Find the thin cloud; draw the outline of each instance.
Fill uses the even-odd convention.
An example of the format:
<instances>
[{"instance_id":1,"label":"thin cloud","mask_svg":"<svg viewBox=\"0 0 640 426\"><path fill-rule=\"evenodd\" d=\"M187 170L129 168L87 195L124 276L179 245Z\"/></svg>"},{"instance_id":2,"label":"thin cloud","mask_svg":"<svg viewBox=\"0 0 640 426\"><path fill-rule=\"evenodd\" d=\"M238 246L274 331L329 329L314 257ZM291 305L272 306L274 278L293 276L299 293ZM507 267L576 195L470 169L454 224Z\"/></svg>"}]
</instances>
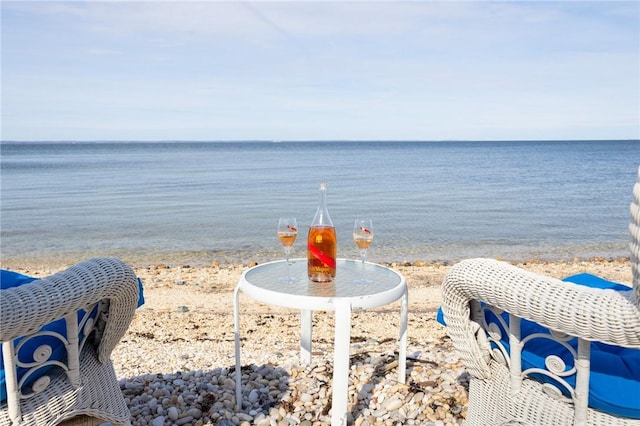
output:
<instances>
[{"instance_id":1,"label":"thin cloud","mask_svg":"<svg viewBox=\"0 0 640 426\"><path fill-rule=\"evenodd\" d=\"M155 127L164 129L164 138L185 139L185 127L201 133L200 139L371 138L469 138L509 133L532 137L566 126L569 131L589 136L595 126L618 134L640 134L640 102L639 3L635 2L372 2L2 2L3 48L3 134L12 138L57 138L46 133L48 123L54 133L74 133L74 123L84 123L83 136L95 125L114 134L156 135ZM36 119L42 128L30 130L28 122ZM56 113L60 104L66 106L64 117Z\"/></svg>"}]
</instances>

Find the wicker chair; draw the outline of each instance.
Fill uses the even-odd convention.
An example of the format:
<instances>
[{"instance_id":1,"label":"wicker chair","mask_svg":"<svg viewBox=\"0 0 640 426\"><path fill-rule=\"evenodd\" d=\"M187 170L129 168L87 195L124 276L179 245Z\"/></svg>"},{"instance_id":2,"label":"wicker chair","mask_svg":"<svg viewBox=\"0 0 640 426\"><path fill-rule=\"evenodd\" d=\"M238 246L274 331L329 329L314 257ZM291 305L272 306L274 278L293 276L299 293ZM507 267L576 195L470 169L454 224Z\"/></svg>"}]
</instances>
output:
<instances>
[{"instance_id":1,"label":"wicker chair","mask_svg":"<svg viewBox=\"0 0 640 426\"><path fill-rule=\"evenodd\" d=\"M78 416L87 416L116 424L130 424L130 414L117 380L110 358L111 352L129 327L139 300L139 288L136 276L131 268L118 260L109 258L97 258L80 263L52 276L1 291L0 298L1 339L3 352L7 398L0 406L0 425L56 425ZM45 325L64 317L66 337L49 332L38 332ZM52 346L32 339L58 339L63 355L61 362L52 358ZM41 372L43 367L49 370L27 386L25 379L37 370ZM26 361L21 350L29 346L29 340L36 348Z\"/></svg>"},{"instance_id":2,"label":"wicker chair","mask_svg":"<svg viewBox=\"0 0 640 426\"><path fill-rule=\"evenodd\" d=\"M633 289L627 286L625 291L595 289L528 272L503 262L487 259L466 260L454 265L445 278L442 289L442 309L449 336L471 376L467 425L640 425L635 408L632 417L612 414L591 407L589 396L595 382L593 368L590 364L591 348L599 342L621 349L630 348L640 350L640 168L631 206L631 258ZM536 338L566 346L571 342L577 349L570 350L572 366L553 354L546 355L545 368L527 370L524 359L526 345L536 345ZM528 319L552 331L543 335L520 335ZM640 386L640 370L623 378ZM608 385L607 392L616 393L622 390ZM640 392L631 397L640 402Z\"/></svg>"}]
</instances>

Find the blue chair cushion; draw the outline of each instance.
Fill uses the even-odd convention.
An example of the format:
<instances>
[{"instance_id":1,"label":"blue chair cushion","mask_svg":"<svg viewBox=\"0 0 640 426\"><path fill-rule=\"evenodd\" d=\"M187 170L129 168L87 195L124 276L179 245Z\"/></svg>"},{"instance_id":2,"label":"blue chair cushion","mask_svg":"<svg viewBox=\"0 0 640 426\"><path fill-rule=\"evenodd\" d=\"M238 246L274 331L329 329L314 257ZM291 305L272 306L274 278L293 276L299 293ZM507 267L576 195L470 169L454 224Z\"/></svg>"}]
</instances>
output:
<instances>
[{"instance_id":1,"label":"blue chair cushion","mask_svg":"<svg viewBox=\"0 0 640 426\"><path fill-rule=\"evenodd\" d=\"M60 339L47 335L45 336L39 336L29 339L20 349L18 353L18 358L23 362L34 362L33 354L36 349L44 344L48 346L53 350L48 360L58 361L62 362L66 361L66 351L63 343ZM0 270L0 288L2 290L27 284L37 279L14 272L5 270ZM48 331L58 333L66 338L66 325L64 319L58 319L42 327L39 331ZM6 401L7 395L6 382L2 352L0 350L0 402ZM28 377L25 381L24 386L29 387L39 378L46 374L54 366L48 365L39 369ZM144 304L144 299L142 283L138 278L139 291L139 295L138 307ZM24 377L29 369L18 366L17 374L18 383ZM89 318L95 319L97 312L97 305L89 314ZM78 323L83 318L87 311L81 310L78 311ZM82 329L80 329L78 338L81 342L85 337ZM22 337L14 340L16 345L20 343L23 339Z\"/></svg>"},{"instance_id":2,"label":"blue chair cushion","mask_svg":"<svg viewBox=\"0 0 640 426\"><path fill-rule=\"evenodd\" d=\"M635 419L640 419L640 350L609 345L599 342L591 342L591 368L588 405L592 408L617 416ZM574 366L573 357L567 348L549 339L535 339L524 346L522 354L522 370L533 368L545 369L545 360L548 355L553 354L561 358L569 370ZM583 273L565 278L564 281L595 288L619 291L630 291L629 287L621 284L605 280L594 275ZM549 330L531 321L523 319L521 323L521 338L536 333L548 334ZM552 378L541 374L536 374L531 376L542 382L556 385L568 397L568 392ZM501 329L502 338L501 343L509 352L508 332ZM494 314L489 312L486 317L487 321L498 324ZM575 387L575 375L565 378L569 386ZM567 342L577 352L577 339L574 338ZM439 308L437 320L445 326L441 308ZM509 324L508 314L504 313L502 317L506 324Z\"/></svg>"}]
</instances>

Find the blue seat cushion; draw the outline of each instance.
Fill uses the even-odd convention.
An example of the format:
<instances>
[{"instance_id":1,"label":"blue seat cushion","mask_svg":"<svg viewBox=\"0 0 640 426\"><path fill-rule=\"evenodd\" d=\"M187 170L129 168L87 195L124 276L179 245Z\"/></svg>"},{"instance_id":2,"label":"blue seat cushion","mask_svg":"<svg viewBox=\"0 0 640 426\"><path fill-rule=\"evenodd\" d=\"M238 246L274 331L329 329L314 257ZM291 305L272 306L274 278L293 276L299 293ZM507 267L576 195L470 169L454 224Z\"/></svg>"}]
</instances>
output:
<instances>
[{"instance_id":1,"label":"blue seat cushion","mask_svg":"<svg viewBox=\"0 0 640 426\"><path fill-rule=\"evenodd\" d=\"M18 353L18 357L21 362L34 362L33 355L34 351L39 347L43 345L49 346L52 350L49 360L64 362L66 361L66 352L63 341L55 337L48 335L34 337L26 341L20 349ZM5 270L0 270L0 288L2 290L27 284L37 279L14 272ZM64 319L58 319L42 327L39 331L48 331L58 333L66 338L66 325ZM5 401L7 397L6 381L4 367L4 362L2 353L0 350L0 402ZM23 387L27 388L53 368L54 366L48 365L37 370L26 378ZM139 291L139 297L138 306L144 305L144 297L141 279L138 279ZM19 383L28 371L28 368L17 367L17 377ZM87 312L82 309L78 311L78 322L80 322ZM97 305L89 314L89 318L95 319L97 315ZM79 338L80 343L84 338L84 330L79 329ZM24 339L22 337L14 340L16 346Z\"/></svg>"},{"instance_id":2,"label":"blue seat cushion","mask_svg":"<svg viewBox=\"0 0 640 426\"><path fill-rule=\"evenodd\" d=\"M589 407L617 416L635 419L640 419L640 349L625 348L592 341L591 346L591 357L589 395ZM574 366L574 360L569 350L560 344L549 339L534 339L525 345L522 352L522 370L533 368L545 369L545 358L552 354L562 358L567 370ZM629 287L621 284L605 280L594 275L583 273L565 278L564 281L601 289L610 289L616 291L630 291ZM547 334L550 330L524 318L521 322L521 338L537 333ZM534 379L557 386L568 397L568 392L552 378L541 374L533 374ZM508 330L501 330L501 343L509 352ZM486 321L498 324L493 313L487 312ZM564 378L570 386L575 387L575 375ZM567 342L577 352L577 337ZM444 319L440 308L437 320L444 325ZM502 317L505 323L509 323L508 313L503 313Z\"/></svg>"}]
</instances>

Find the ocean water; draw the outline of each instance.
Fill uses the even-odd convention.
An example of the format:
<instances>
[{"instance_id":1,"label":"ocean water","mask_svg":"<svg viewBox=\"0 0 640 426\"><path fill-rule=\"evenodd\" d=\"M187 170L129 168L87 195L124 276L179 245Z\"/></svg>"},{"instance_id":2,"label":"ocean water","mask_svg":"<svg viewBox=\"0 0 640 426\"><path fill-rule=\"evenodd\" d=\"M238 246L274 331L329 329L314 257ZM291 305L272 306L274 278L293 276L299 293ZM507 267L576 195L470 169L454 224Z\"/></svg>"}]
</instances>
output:
<instances>
[{"instance_id":1,"label":"ocean water","mask_svg":"<svg viewBox=\"0 0 640 426\"><path fill-rule=\"evenodd\" d=\"M1 184L0 203L0 243L2 259L71 262L91 256L117 256L134 263L150 262L208 264L215 260L223 262L262 262L284 256L275 234L278 216L295 216L301 232L292 251L292 257L306 257L306 233L316 208L319 182L327 182L329 210L338 233L338 257L355 258L359 255L350 235L354 218L360 214L373 218L375 237L367 258L374 261L453 261L467 257L497 257L512 260L627 256L629 205L640 159L640 141L422 142L306 142L48 142L3 142L0 146Z\"/></svg>"}]
</instances>

